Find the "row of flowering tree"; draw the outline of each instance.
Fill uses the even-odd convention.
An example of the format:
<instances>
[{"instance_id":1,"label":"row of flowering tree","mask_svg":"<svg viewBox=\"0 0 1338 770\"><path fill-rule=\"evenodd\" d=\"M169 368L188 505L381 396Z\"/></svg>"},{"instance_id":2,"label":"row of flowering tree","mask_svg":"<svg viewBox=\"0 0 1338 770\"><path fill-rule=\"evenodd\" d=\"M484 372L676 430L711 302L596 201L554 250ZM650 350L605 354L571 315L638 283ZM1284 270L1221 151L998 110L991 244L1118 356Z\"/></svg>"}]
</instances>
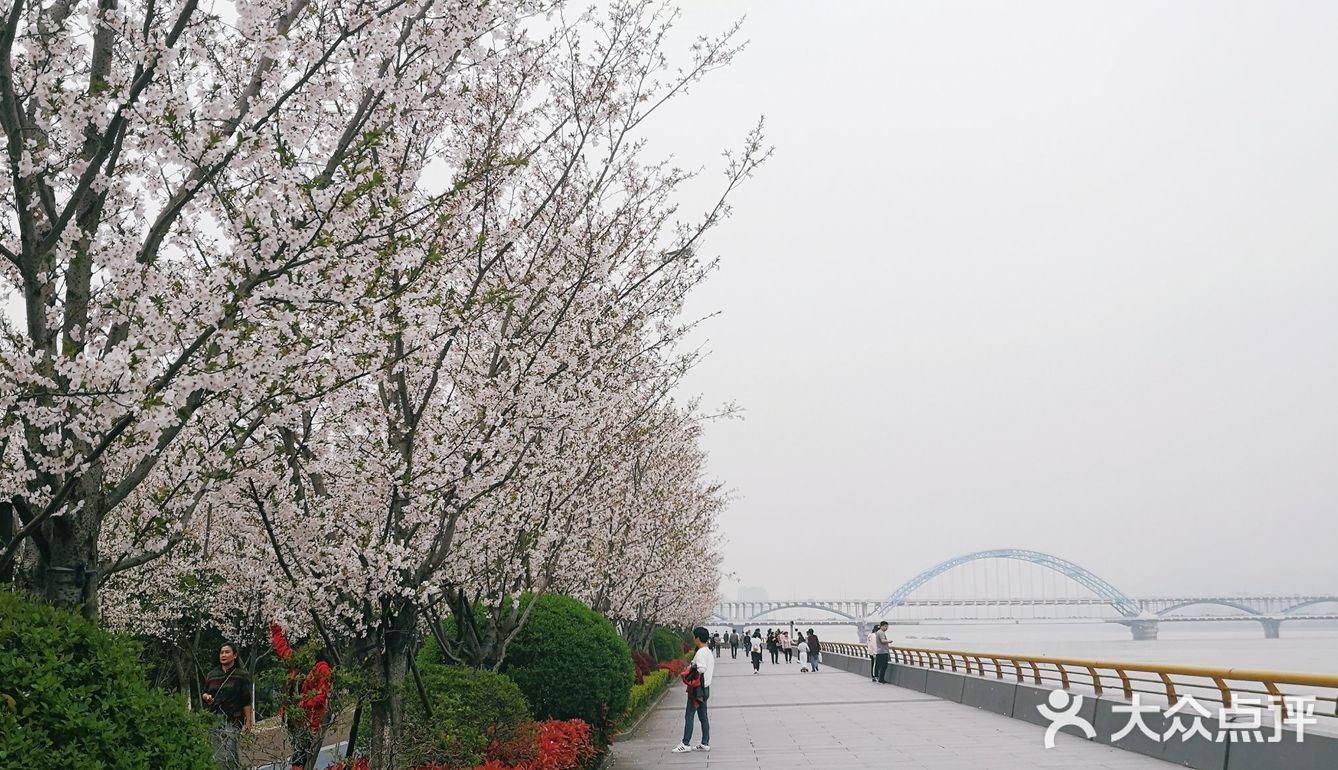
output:
<instances>
[{"instance_id":1,"label":"row of flowering tree","mask_svg":"<svg viewBox=\"0 0 1338 770\"><path fill-rule=\"evenodd\" d=\"M674 13L643 0L577 13L558 0L262 0L201 6L197 0L11 1L0 37L0 125L7 164L0 178L0 287L8 302L0 333L0 578L115 625L168 636L198 622L232 633L272 621L345 649L379 686L369 708L374 766L394 768L393 739L417 635L445 614L458 618L448 652L475 666L497 665L528 611L519 598L557 589L580 596L631 630L704 617L719 564L714 522L725 496L704 474L699 409L672 396L695 357L680 349L682 300L713 268L698 256L703 237L728 211L726 200L768 154L758 130L727 158L718 202L697 216L680 213L675 200L692 174L648 157L640 132L650 114L737 54L735 31L695 41L682 68L669 68L666 49Z\"/></svg>"}]
</instances>

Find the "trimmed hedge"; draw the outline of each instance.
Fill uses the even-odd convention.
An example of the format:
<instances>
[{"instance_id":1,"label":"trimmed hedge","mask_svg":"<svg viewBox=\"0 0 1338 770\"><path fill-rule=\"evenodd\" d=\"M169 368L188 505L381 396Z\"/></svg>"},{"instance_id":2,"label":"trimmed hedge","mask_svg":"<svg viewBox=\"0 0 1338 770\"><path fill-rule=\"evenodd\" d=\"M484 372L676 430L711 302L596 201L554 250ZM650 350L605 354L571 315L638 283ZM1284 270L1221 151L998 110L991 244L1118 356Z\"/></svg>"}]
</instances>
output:
<instances>
[{"instance_id":1,"label":"trimmed hedge","mask_svg":"<svg viewBox=\"0 0 1338 770\"><path fill-rule=\"evenodd\" d=\"M592 725L598 738L602 738L610 721L617 719L625 712L634 675L629 648L609 621L576 599L549 593L537 601L526 624L509 646L500 670L516 683L538 718L560 720L581 719Z\"/></svg>"},{"instance_id":2,"label":"trimmed hedge","mask_svg":"<svg viewBox=\"0 0 1338 770\"><path fill-rule=\"evenodd\" d=\"M0 767L21 767L27 770L138 770L144 768L171 768L175 770L215 770L205 721L187 712L181 701L149 688L136 645L131 641L104 631L78 614L32 602L9 590L0 590L0 729Z\"/></svg>"},{"instance_id":3,"label":"trimmed hedge","mask_svg":"<svg viewBox=\"0 0 1338 770\"><path fill-rule=\"evenodd\" d=\"M657 629L652 636L652 651L657 662L663 662L677 658L683 654L682 641L679 635L667 629Z\"/></svg>"},{"instance_id":4,"label":"trimmed hedge","mask_svg":"<svg viewBox=\"0 0 1338 770\"><path fill-rule=\"evenodd\" d=\"M500 674L456 666L420 664L419 669L432 711L432 718L428 719L422 707L421 700L411 683L405 695L405 726L402 754L409 765L428 764L445 768L468 768L483 762L490 744L513 741L531 721L530 709L521 692L509 678Z\"/></svg>"},{"instance_id":5,"label":"trimmed hedge","mask_svg":"<svg viewBox=\"0 0 1338 770\"><path fill-rule=\"evenodd\" d=\"M677 680L677 676L665 669L659 669L644 675L642 683L632 687L630 692L626 711L619 721L619 726L624 727L631 724L648 708L655 702L659 695L669 688L672 683Z\"/></svg>"}]
</instances>

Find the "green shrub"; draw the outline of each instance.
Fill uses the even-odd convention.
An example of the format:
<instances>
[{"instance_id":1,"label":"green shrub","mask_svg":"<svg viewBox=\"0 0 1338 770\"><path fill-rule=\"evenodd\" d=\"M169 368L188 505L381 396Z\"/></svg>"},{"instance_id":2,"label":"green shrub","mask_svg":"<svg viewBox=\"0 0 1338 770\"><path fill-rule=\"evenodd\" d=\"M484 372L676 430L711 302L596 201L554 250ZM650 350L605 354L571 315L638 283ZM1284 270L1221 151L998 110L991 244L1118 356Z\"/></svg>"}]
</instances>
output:
<instances>
[{"instance_id":1,"label":"green shrub","mask_svg":"<svg viewBox=\"0 0 1338 770\"><path fill-rule=\"evenodd\" d=\"M657 629L652 636L652 649L656 662L665 662L680 657L682 653L682 642L679 635L667 629Z\"/></svg>"},{"instance_id":2,"label":"green shrub","mask_svg":"<svg viewBox=\"0 0 1338 770\"><path fill-rule=\"evenodd\" d=\"M205 722L186 711L183 701L149 688L135 643L101 630L80 615L32 602L9 590L0 590L0 729L0 767L22 767L28 770L69 770L73 768L100 770L159 768L175 770L214 770Z\"/></svg>"},{"instance_id":3,"label":"green shrub","mask_svg":"<svg viewBox=\"0 0 1338 770\"><path fill-rule=\"evenodd\" d=\"M416 659L420 665L428 664L460 665L459 661L447 658L437 641L436 634L425 632L422 638L422 642ZM457 634L455 616L446 612L440 620L440 630L449 643L454 642ZM487 620L487 609L482 603L474 603L473 608L474 622L480 628L485 627Z\"/></svg>"},{"instance_id":4,"label":"green shrub","mask_svg":"<svg viewBox=\"0 0 1338 770\"><path fill-rule=\"evenodd\" d=\"M620 726L630 725L676 680L669 671L661 669L649 673L644 676L641 684L635 685L631 688L625 713L619 722Z\"/></svg>"},{"instance_id":5,"label":"green shrub","mask_svg":"<svg viewBox=\"0 0 1338 770\"><path fill-rule=\"evenodd\" d=\"M539 719L581 719L590 724L602 740L608 721L618 719L625 711L634 675L629 649L608 620L573 598L549 593L537 601L526 624L508 647L501 670L515 681Z\"/></svg>"},{"instance_id":6,"label":"green shrub","mask_svg":"<svg viewBox=\"0 0 1338 770\"><path fill-rule=\"evenodd\" d=\"M432 715L429 719L422 707L421 698L411 682L405 696L405 728L403 734L403 754L408 767L432 764L450 768L469 768L483 763L488 745L495 740L502 743L515 739L521 728L531 720L530 710L521 692L509 678L501 674L455 666L420 664L420 674L431 705Z\"/></svg>"}]
</instances>

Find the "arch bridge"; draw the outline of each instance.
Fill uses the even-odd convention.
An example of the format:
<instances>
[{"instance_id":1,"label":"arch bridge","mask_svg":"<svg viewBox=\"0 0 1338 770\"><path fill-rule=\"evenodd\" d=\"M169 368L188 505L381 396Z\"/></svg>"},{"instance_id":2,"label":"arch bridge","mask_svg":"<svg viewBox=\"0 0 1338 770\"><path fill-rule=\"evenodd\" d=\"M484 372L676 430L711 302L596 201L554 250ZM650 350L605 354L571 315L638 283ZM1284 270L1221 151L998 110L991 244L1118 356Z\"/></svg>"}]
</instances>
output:
<instances>
[{"instance_id":1,"label":"arch bridge","mask_svg":"<svg viewBox=\"0 0 1338 770\"><path fill-rule=\"evenodd\" d=\"M1268 638L1277 638L1282 621L1297 619L1338 619L1338 595L1308 594L1262 596L1237 596L1227 595L1131 597L1097 575L1075 563L1050 554L1026 549L997 549L970 553L940 562L913 576L884 599L722 601L715 606L710 622L741 628L790 621L772 614L797 610L818 610L831 616L794 622L828 625L849 624L857 627L862 638L871 622L888 618L888 614L899 608L968 607L1092 607L1091 617L1128 626L1135 639L1155 639L1161 622L1248 620L1261 622ZM915 592L933 579L962 566L984 560L1010 560L1032 564L1047 569L1085 589L1087 595L1074 597L914 598ZM1214 614L1186 614L1180 611L1190 608L1213 608ZM1115 611L1115 619L1099 615L1107 606ZM1317 605L1334 604L1327 612L1317 611Z\"/></svg>"}]
</instances>

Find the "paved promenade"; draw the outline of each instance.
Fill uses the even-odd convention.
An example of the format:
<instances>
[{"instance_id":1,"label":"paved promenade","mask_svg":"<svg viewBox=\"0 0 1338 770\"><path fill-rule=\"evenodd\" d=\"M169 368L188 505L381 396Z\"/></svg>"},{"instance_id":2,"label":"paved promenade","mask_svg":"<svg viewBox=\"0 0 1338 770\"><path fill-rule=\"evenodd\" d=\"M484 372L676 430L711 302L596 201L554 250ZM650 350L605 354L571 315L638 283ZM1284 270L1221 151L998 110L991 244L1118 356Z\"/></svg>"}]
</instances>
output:
<instances>
[{"instance_id":1,"label":"paved promenade","mask_svg":"<svg viewBox=\"0 0 1338 770\"><path fill-rule=\"evenodd\" d=\"M1071 770L1165 770L1173 764L1060 734L1053 750L1043 748L1043 728L890 685L877 685L859 676L828 667L816 674L799 672L797 665L762 663L762 673L755 676L742 655L735 661L727 653L718 660L711 695L712 751L670 754L681 737L685 693L680 686L671 691L633 733L614 744L612 770L653 770L666 767L696 767L724 770L892 768L898 770L1023 770L1033 768L1065 768ZM699 726L694 733L694 745L700 739Z\"/></svg>"}]
</instances>

